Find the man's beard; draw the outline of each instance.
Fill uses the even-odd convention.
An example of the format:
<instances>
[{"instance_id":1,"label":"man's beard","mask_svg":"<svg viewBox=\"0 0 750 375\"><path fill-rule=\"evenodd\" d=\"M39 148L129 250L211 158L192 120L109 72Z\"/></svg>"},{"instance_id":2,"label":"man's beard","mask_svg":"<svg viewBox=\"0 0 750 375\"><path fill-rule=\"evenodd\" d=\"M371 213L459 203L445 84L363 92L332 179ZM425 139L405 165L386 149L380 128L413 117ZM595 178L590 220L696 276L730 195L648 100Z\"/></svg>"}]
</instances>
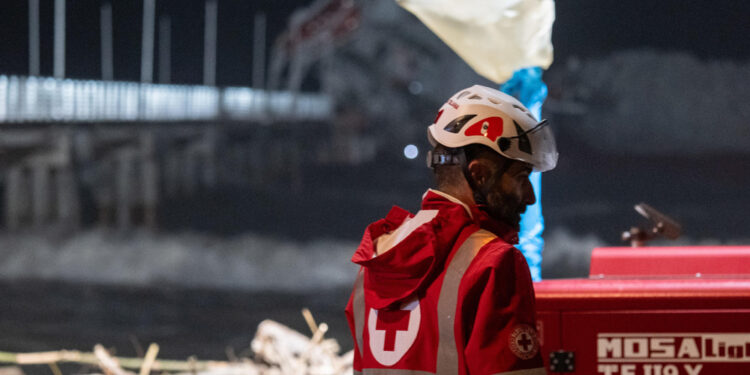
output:
<instances>
[{"instance_id":1,"label":"man's beard","mask_svg":"<svg viewBox=\"0 0 750 375\"><path fill-rule=\"evenodd\" d=\"M521 214L525 212L527 206L519 200L507 195L497 192L492 192L488 194L487 193L485 211L494 219L500 221L516 229L520 229Z\"/></svg>"},{"instance_id":2,"label":"man's beard","mask_svg":"<svg viewBox=\"0 0 750 375\"><path fill-rule=\"evenodd\" d=\"M474 194L476 203L492 218L502 222L518 230L520 227L521 214L526 211L526 204L522 203L522 198L509 195L490 188L500 182L498 180L502 176L495 176L482 186L478 190L482 191L482 194L475 190Z\"/></svg>"}]
</instances>

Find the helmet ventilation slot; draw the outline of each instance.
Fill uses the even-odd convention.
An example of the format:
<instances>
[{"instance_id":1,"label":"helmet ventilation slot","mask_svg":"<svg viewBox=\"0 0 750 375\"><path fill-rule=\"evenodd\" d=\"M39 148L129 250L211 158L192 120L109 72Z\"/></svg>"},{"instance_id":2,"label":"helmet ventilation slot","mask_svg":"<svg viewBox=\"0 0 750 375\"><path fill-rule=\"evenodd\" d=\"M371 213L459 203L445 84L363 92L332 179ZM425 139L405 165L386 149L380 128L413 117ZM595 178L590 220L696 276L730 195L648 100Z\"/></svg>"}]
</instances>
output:
<instances>
[{"instance_id":1,"label":"helmet ventilation slot","mask_svg":"<svg viewBox=\"0 0 750 375\"><path fill-rule=\"evenodd\" d=\"M526 113L528 113L527 109L521 106L519 106L515 104L511 105L516 109L520 110Z\"/></svg>"}]
</instances>

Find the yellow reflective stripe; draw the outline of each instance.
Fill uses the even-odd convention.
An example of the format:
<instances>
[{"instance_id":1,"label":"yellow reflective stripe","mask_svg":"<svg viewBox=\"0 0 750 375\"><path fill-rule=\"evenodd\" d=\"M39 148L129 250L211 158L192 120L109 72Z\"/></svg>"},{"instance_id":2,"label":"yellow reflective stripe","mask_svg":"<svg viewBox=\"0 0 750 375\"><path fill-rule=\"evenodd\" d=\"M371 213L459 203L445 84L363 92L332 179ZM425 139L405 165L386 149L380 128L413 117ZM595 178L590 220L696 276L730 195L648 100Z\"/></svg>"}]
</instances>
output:
<instances>
[{"instance_id":1,"label":"yellow reflective stripe","mask_svg":"<svg viewBox=\"0 0 750 375\"><path fill-rule=\"evenodd\" d=\"M353 309L355 332L359 353L361 358L363 354L363 336L365 317L364 283L364 270L362 267L358 274L355 282L353 298L352 305L353 303Z\"/></svg>"},{"instance_id":2,"label":"yellow reflective stripe","mask_svg":"<svg viewBox=\"0 0 750 375\"><path fill-rule=\"evenodd\" d=\"M546 370L542 367L537 368L521 370L517 370L508 372L497 373L492 375L547 375L547 374Z\"/></svg>"},{"instance_id":3,"label":"yellow reflective stripe","mask_svg":"<svg viewBox=\"0 0 750 375\"><path fill-rule=\"evenodd\" d=\"M435 375L431 372L412 370L398 369L384 369L372 368L370 369L363 369L362 375Z\"/></svg>"},{"instance_id":4,"label":"yellow reflective stripe","mask_svg":"<svg viewBox=\"0 0 750 375\"><path fill-rule=\"evenodd\" d=\"M446 270L437 305L437 313L439 328L439 342L437 355L436 374L441 375L450 375L459 373L457 348L455 336L455 315L457 310L458 292L459 286L466 270L469 266L477 253L483 246L498 237L485 230L478 230L469 236L458 249Z\"/></svg>"}]
</instances>

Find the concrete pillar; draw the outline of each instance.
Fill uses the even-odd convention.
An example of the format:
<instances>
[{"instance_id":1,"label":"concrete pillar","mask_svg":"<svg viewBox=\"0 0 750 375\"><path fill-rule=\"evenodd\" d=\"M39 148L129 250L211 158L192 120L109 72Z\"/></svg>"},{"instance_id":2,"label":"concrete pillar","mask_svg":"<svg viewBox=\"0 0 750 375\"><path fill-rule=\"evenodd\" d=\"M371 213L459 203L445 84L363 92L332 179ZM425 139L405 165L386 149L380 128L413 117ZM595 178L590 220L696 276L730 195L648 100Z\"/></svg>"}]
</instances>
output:
<instances>
[{"instance_id":1,"label":"concrete pillar","mask_svg":"<svg viewBox=\"0 0 750 375\"><path fill-rule=\"evenodd\" d=\"M303 187L302 158L303 156L300 150L300 144L293 140L287 144L288 148L285 150L288 162L288 167L290 183L292 190L296 192L301 192Z\"/></svg>"},{"instance_id":2,"label":"concrete pillar","mask_svg":"<svg viewBox=\"0 0 750 375\"><path fill-rule=\"evenodd\" d=\"M216 56L217 34L218 7L217 0L206 0L205 5L204 41L204 67L203 84L207 86L214 86L216 83Z\"/></svg>"},{"instance_id":3,"label":"concrete pillar","mask_svg":"<svg viewBox=\"0 0 750 375\"><path fill-rule=\"evenodd\" d=\"M208 129L203 136L203 160L202 167L200 171L202 181L201 181L203 188L212 189L216 187L218 178L217 163L217 145L218 135L216 129Z\"/></svg>"},{"instance_id":4,"label":"concrete pillar","mask_svg":"<svg viewBox=\"0 0 750 375\"><path fill-rule=\"evenodd\" d=\"M131 210L133 202L131 194L131 190L134 184L133 178L134 162L134 158L130 150L117 151L116 161L115 178L116 208L115 220L117 228L121 230L126 230L131 228L132 220Z\"/></svg>"},{"instance_id":5,"label":"concrete pillar","mask_svg":"<svg viewBox=\"0 0 750 375\"><path fill-rule=\"evenodd\" d=\"M143 7L142 37L141 52L141 82L145 83L149 83L153 82L153 66L155 15L155 0L143 0Z\"/></svg>"},{"instance_id":6,"label":"concrete pillar","mask_svg":"<svg viewBox=\"0 0 750 375\"><path fill-rule=\"evenodd\" d=\"M267 163L268 167L265 175L269 177L271 182L279 182L280 178L283 181L286 177L287 169L288 167L286 157L286 148L284 145L288 143L277 139L277 141L273 143L274 146L267 152Z\"/></svg>"},{"instance_id":7,"label":"concrete pillar","mask_svg":"<svg viewBox=\"0 0 750 375\"><path fill-rule=\"evenodd\" d=\"M33 222L35 226L40 227L47 223L50 217L51 205L51 195L50 172L49 165L43 161L36 161L32 163L32 196Z\"/></svg>"},{"instance_id":8,"label":"concrete pillar","mask_svg":"<svg viewBox=\"0 0 750 375\"><path fill-rule=\"evenodd\" d=\"M28 202L28 192L25 188L24 178L25 178L22 166L12 166L7 170L6 177L5 202L5 225L8 230L16 230L20 228L27 207L23 204Z\"/></svg>"},{"instance_id":9,"label":"concrete pillar","mask_svg":"<svg viewBox=\"0 0 750 375\"><path fill-rule=\"evenodd\" d=\"M235 144L232 149L231 158L230 162L226 164L227 170L225 174L234 186L241 186L251 180L249 177L250 170L247 156L248 154L246 144Z\"/></svg>"},{"instance_id":10,"label":"concrete pillar","mask_svg":"<svg viewBox=\"0 0 750 375\"><path fill-rule=\"evenodd\" d=\"M178 194L179 190L181 174L181 151L175 147L168 150L165 156L164 164L164 190L167 197L172 198Z\"/></svg>"},{"instance_id":11,"label":"concrete pillar","mask_svg":"<svg viewBox=\"0 0 750 375\"><path fill-rule=\"evenodd\" d=\"M158 165L155 159L152 156L143 162L142 173L144 212L144 223L148 228L157 229L158 189L158 178L159 176Z\"/></svg>"},{"instance_id":12,"label":"concrete pillar","mask_svg":"<svg viewBox=\"0 0 750 375\"><path fill-rule=\"evenodd\" d=\"M266 60L265 56L266 34L266 17L264 13L256 13L254 20L253 43L252 66L252 87L258 89L265 89L265 70Z\"/></svg>"},{"instance_id":13,"label":"concrete pillar","mask_svg":"<svg viewBox=\"0 0 750 375\"><path fill-rule=\"evenodd\" d=\"M77 228L80 221L80 200L78 194L77 182L73 164L74 160L73 153L74 153L73 134L69 132L67 132L56 135L56 143L54 152L50 155L54 170L54 178L55 192L53 208L55 212L55 218L62 226L70 228Z\"/></svg>"},{"instance_id":14,"label":"concrete pillar","mask_svg":"<svg viewBox=\"0 0 750 375\"><path fill-rule=\"evenodd\" d=\"M77 187L77 183L74 170L70 164L57 169L56 177L57 203L57 218L63 226L73 229L78 227L80 223L80 202Z\"/></svg>"},{"instance_id":15,"label":"concrete pillar","mask_svg":"<svg viewBox=\"0 0 750 375\"><path fill-rule=\"evenodd\" d=\"M182 175L181 180L182 193L187 196L192 196L196 190L198 181L197 170L199 162L199 153L191 143L183 152L183 156L181 168Z\"/></svg>"},{"instance_id":16,"label":"concrete pillar","mask_svg":"<svg viewBox=\"0 0 750 375\"><path fill-rule=\"evenodd\" d=\"M159 172L155 149L155 139L153 133L149 133L141 135L141 177L144 224L149 228L156 229L157 225L157 213L159 190Z\"/></svg>"},{"instance_id":17,"label":"concrete pillar","mask_svg":"<svg viewBox=\"0 0 750 375\"><path fill-rule=\"evenodd\" d=\"M94 194L98 212L98 222L102 225L107 225L112 223L114 219L115 194L115 171L117 164L114 160L108 158L98 162L97 173L97 182L94 188Z\"/></svg>"},{"instance_id":18,"label":"concrete pillar","mask_svg":"<svg viewBox=\"0 0 750 375\"><path fill-rule=\"evenodd\" d=\"M65 24L66 18L66 11L65 0L55 0L54 9L54 15L55 19L54 24L54 78L65 78L65 56L66 28Z\"/></svg>"},{"instance_id":19,"label":"concrete pillar","mask_svg":"<svg viewBox=\"0 0 750 375\"><path fill-rule=\"evenodd\" d=\"M243 164L247 165L247 174L249 177L251 186L258 188L264 186L267 180L265 173L265 171L269 165L267 161L267 155L264 155L263 148L264 144L262 140L254 140L244 145Z\"/></svg>"}]
</instances>

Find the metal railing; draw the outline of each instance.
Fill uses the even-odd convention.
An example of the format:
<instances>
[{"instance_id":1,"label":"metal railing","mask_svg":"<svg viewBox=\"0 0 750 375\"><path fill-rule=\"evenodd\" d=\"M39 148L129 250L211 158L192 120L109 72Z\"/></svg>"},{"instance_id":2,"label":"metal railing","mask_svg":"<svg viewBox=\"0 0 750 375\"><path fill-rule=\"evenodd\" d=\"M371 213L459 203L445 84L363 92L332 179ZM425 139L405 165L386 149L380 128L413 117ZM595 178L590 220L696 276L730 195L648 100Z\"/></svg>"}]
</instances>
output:
<instances>
[{"instance_id":1,"label":"metal railing","mask_svg":"<svg viewBox=\"0 0 750 375\"><path fill-rule=\"evenodd\" d=\"M0 76L0 123L43 122L61 122L190 121L218 119L247 120L324 120L332 115L332 100L326 95L283 92L272 92L243 87L218 88L209 86L152 84L108 81L59 79L43 77Z\"/></svg>"}]
</instances>

